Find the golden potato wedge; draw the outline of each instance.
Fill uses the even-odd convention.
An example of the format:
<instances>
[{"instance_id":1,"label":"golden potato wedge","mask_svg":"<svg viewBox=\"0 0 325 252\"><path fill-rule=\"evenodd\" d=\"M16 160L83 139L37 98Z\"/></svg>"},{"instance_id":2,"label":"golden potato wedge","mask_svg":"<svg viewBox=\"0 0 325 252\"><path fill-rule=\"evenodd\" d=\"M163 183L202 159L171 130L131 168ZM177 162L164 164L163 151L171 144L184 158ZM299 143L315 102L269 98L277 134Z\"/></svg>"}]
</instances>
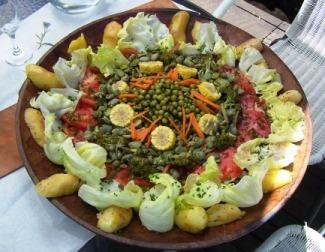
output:
<instances>
[{"instance_id":1,"label":"golden potato wedge","mask_svg":"<svg viewBox=\"0 0 325 252\"><path fill-rule=\"evenodd\" d=\"M245 213L246 212L242 211L236 206L229 204L216 204L212 206L205 212L207 212L208 220L208 224L206 224L210 227L217 226L229 223L241 218Z\"/></svg>"},{"instance_id":2,"label":"golden potato wedge","mask_svg":"<svg viewBox=\"0 0 325 252\"><path fill-rule=\"evenodd\" d=\"M97 227L104 231L109 233L113 233L127 226L130 222L132 218L133 214L132 209L130 208L123 208L115 206L112 206L107 208L103 211L98 214L97 215L98 220L97 225Z\"/></svg>"},{"instance_id":3,"label":"golden potato wedge","mask_svg":"<svg viewBox=\"0 0 325 252\"><path fill-rule=\"evenodd\" d=\"M43 147L43 146L45 142L45 136L44 132L45 128L45 124L44 119L40 111L36 109L31 108L27 108L24 113L24 118L27 125L31 132L31 134L33 138L39 146Z\"/></svg>"},{"instance_id":4,"label":"golden potato wedge","mask_svg":"<svg viewBox=\"0 0 325 252\"><path fill-rule=\"evenodd\" d=\"M296 90L289 90L283 93L284 94L279 95L279 99L285 102L289 102L288 101L292 102L296 104L300 103L301 99L302 99L302 95Z\"/></svg>"},{"instance_id":5,"label":"golden potato wedge","mask_svg":"<svg viewBox=\"0 0 325 252\"><path fill-rule=\"evenodd\" d=\"M175 220L175 224L182 230L191 233L195 234L200 232L206 228L208 223L208 219L207 214L204 208L197 206L191 206L191 207L184 209L180 210L176 213Z\"/></svg>"},{"instance_id":6,"label":"golden potato wedge","mask_svg":"<svg viewBox=\"0 0 325 252\"><path fill-rule=\"evenodd\" d=\"M88 45L83 33L81 33L81 34L78 38L71 41L70 43L67 51L71 54L74 51L80 49L87 48Z\"/></svg>"},{"instance_id":7,"label":"golden potato wedge","mask_svg":"<svg viewBox=\"0 0 325 252\"><path fill-rule=\"evenodd\" d=\"M263 188L263 192L265 193L273 191L276 189L281 187L292 182L292 173L289 171L284 169L280 169L278 170L269 170L266 174L263 180L262 186Z\"/></svg>"},{"instance_id":8,"label":"golden potato wedge","mask_svg":"<svg viewBox=\"0 0 325 252\"><path fill-rule=\"evenodd\" d=\"M170 32L172 35L175 43L186 42L186 30L189 20L189 13L185 11L179 11L172 17L171 22L169 28Z\"/></svg>"},{"instance_id":9,"label":"golden potato wedge","mask_svg":"<svg viewBox=\"0 0 325 252\"><path fill-rule=\"evenodd\" d=\"M42 196L47 198L58 197L66 195L70 195L77 191L79 187L80 182L78 178L70 174L60 173L51 176L45 179L40 181L35 187L37 192Z\"/></svg>"},{"instance_id":10,"label":"golden potato wedge","mask_svg":"<svg viewBox=\"0 0 325 252\"><path fill-rule=\"evenodd\" d=\"M118 40L118 34L121 29L122 29L122 25L115 21L112 21L105 26L102 40L105 45L110 48L114 48L117 44Z\"/></svg>"},{"instance_id":11,"label":"golden potato wedge","mask_svg":"<svg viewBox=\"0 0 325 252\"><path fill-rule=\"evenodd\" d=\"M139 64L140 72L150 74L161 72L163 71L163 62L159 61L150 61L148 62L140 62Z\"/></svg>"},{"instance_id":12,"label":"golden potato wedge","mask_svg":"<svg viewBox=\"0 0 325 252\"><path fill-rule=\"evenodd\" d=\"M241 55L246 48L252 47L258 50L258 51L262 51L263 50L263 46L261 40L254 38L252 38L242 43L238 46L236 48L236 53L238 58L240 58Z\"/></svg>"},{"instance_id":13,"label":"golden potato wedge","mask_svg":"<svg viewBox=\"0 0 325 252\"><path fill-rule=\"evenodd\" d=\"M198 71L196 70L198 69L189 67L179 64L177 64L176 67L177 72L180 74L183 79L188 79L196 76Z\"/></svg>"},{"instance_id":14,"label":"golden potato wedge","mask_svg":"<svg viewBox=\"0 0 325 252\"><path fill-rule=\"evenodd\" d=\"M25 69L26 71L27 78L31 80L34 85L42 90L48 90L52 88L63 88L63 86L56 77L55 74L40 66L33 64L28 64Z\"/></svg>"},{"instance_id":15,"label":"golden potato wedge","mask_svg":"<svg viewBox=\"0 0 325 252\"><path fill-rule=\"evenodd\" d=\"M201 22L197 21L195 21L194 25L191 32L192 38L194 43L196 43L198 39L197 36L199 28L200 30Z\"/></svg>"}]
</instances>

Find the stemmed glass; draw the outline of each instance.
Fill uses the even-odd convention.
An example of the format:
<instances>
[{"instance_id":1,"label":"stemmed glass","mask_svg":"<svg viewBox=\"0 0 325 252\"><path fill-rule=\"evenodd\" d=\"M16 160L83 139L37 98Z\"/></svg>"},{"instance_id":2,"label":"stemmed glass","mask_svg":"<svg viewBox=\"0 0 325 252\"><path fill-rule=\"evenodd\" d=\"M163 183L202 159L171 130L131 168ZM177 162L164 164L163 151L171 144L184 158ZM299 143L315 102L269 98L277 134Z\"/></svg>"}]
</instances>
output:
<instances>
[{"instance_id":1,"label":"stemmed glass","mask_svg":"<svg viewBox=\"0 0 325 252\"><path fill-rule=\"evenodd\" d=\"M12 0L0 0L0 34L7 34L11 41L12 45L12 52L9 51L7 55L4 55L5 60L9 65L17 66L25 64L28 60L32 58L32 53L29 49L18 46L15 40L15 35L17 30L19 26L20 20L18 15L16 3Z\"/></svg>"}]
</instances>

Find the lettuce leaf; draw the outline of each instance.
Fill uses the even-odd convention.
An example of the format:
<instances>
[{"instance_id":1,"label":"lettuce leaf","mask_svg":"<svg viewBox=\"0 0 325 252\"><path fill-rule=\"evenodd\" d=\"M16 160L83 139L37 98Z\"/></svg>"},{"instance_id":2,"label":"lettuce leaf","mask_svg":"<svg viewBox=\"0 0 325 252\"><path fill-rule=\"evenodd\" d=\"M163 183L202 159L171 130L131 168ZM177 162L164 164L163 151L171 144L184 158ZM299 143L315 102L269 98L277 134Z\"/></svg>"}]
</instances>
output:
<instances>
[{"instance_id":1,"label":"lettuce leaf","mask_svg":"<svg viewBox=\"0 0 325 252\"><path fill-rule=\"evenodd\" d=\"M99 209L103 209L113 205L124 208L137 208L139 207L143 197L143 193L142 189L131 181L122 189L118 187L116 182L114 181L110 183L109 188L106 188L102 186L101 190L95 188L84 183L80 188L78 192L78 196L84 201L89 204Z\"/></svg>"},{"instance_id":2,"label":"lettuce leaf","mask_svg":"<svg viewBox=\"0 0 325 252\"><path fill-rule=\"evenodd\" d=\"M83 142L79 142L77 147L75 149L72 142L72 138L68 138L63 143L62 147L64 154L63 159L63 163L66 172L75 176L76 176L89 185L96 188L99 188L101 178L104 178L106 175L106 170L105 165L107 153L105 149L98 145L93 143Z\"/></svg>"},{"instance_id":3,"label":"lettuce leaf","mask_svg":"<svg viewBox=\"0 0 325 252\"><path fill-rule=\"evenodd\" d=\"M272 83L267 83L259 84L255 86L255 91L256 89L257 94L261 95L261 96L266 102L267 103L272 103L277 95L277 94L283 87L283 85L279 82L270 82Z\"/></svg>"},{"instance_id":4,"label":"lettuce leaf","mask_svg":"<svg viewBox=\"0 0 325 252\"><path fill-rule=\"evenodd\" d=\"M249 69L247 73L247 75L251 82L252 82L256 85L268 82L273 80L276 73L276 70L274 69L267 69L263 67L255 65L252 65Z\"/></svg>"},{"instance_id":5,"label":"lettuce leaf","mask_svg":"<svg viewBox=\"0 0 325 252\"><path fill-rule=\"evenodd\" d=\"M66 140L67 136L61 131L59 131L60 125L60 123L56 118L55 114L50 114L45 117L45 139L44 150L45 154L51 162L52 162L56 164L61 165L63 164L63 155L62 145L65 140Z\"/></svg>"},{"instance_id":6,"label":"lettuce leaf","mask_svg":"<svg viewBox=\"0 0 325 252\"><path fill-rule=\"evenodd\" d=\"M114 48L109 48L102 44L98 49L96 54L92 54L92 65L97 67L104 76L107 77L115 73L116 69L124 69L128 66L129 62L118 49Z\"/></svg>"},{"instance_id":7,"label":"lettuce leaf","mask_svg":"<svg viewBox=\"0 0 325 252\"><path fill-rule=\"evenodd\" d=\"M118 35L119 38L117 46L119 49L128 48L135 48L140 52L144 52L148 50L153 50L159 48L164 51L168 51L174 46L174 42L173 38L169 32L168 27L159 20L156 15L145 15L142 11L134 17L130 18L124 22L123 27L120 31Z\"/></svg>"},{"instance_id":8,"label":"lettuce leaf","mask_svg":"<svg viewBox=\"0 0 325 252\"><path fill-rule=\"evenodd\" d=\"M260 161L269 157L272 155L269 144L268 143L265 138L255 138L257 139L250 140L246 142L241 144L238 148L234 156L234 160L237 165L242 169L247 168L245 169L250 169L251 166L255 165L260 162Z\"/></svg>"},{"instance_id":9,"label":"lettuce leaf","mask_svg":"<svg viewBox=\"0 0 325 252\"><path fill-rule=\"evenodd\" d=\"M255 64L257 64L263 61L264 61L264 59L261 53L256 49L252 47L250 47L245 49L240 58L239 65L239 69L244 72L247 72L250 67Z\"/></svg>"},{"instance_id":10,"label":"lettuce leaf","mask_svg":"<svg viewBox=\"0 0 325 252\"><path fill-rule=\"evenodd\" d=\"M207 160L203 165L204 169L203 172L200 173L199 178L200 181L203 182L209 180L218 183L220 182L220 173L218 165L215 160L215 157L213 156L209 156Z\"/></svg>"},{"instance_id":11,"label":"lettuce leaf","mask_svg":"<svg viewBox=\"0 0 325 252\"><path fill-rule=\"evenodd\" d=\"M171 230L173 227L174 222L175 204L175 199L179 194L181 186L180 183L168 174L162 173L157 173L149 176L151 182L155 184L151 189L144 193L144 199L140 206L139 212L139 216L142 223L148 230L159 232L165 232Z\"/></svg>"},{"instance_id":12,"label":"lettuce leaf","mask_svg":"<svg viewBox=\"0 0 325 252\"><path fill-rule=\"evenodd\" d=\"M281 142L283 143L272 144L270 145L270 149L272 153L272 158L269 159L270 169L280 169L285 167L294 162L296 156L298 152L298 148L297 145L287 142Z\"/></svg>"},{"instance_id":13,"label":"lettuce leaf","mask_svg":"<svg viewBox=\"0 0 325 252\"><path fill-rule=\"evenodd\" d=\"M59 81L66 87L74 88L74 89L78 88L79 81L83 78L87 67L89 63L88 58L92 51L90 47L89 47L85 49L79 49L72 52L71 60L69 61L60 57L57 62L53 67L54 72Z\"/></svg>"},{"instance_id":14,"label":"lettuce leaf","mask_svg":"<svg viewBox=\"0 0 325 252\"><path fill-rule=\"evenodd\" d=\"M31 106L35 108L40 109L44 117L52 113L56 114L57 117L61 117L64 114L68 112L74 111L75 107L76 107L80 97L81 97L82 93L77 90L70 88L64 88L62 89L52 89L48 92L42 91L36 99L34 97L30 102Z\"/></svg>"},{"instance_id":15,"label":"lettuce leaf","mask_svg":"<svg viewBox=\"0 0 325 252\"><path fill-rule=\"evenodd\" d=\"M235 66L236 56L235 48L233 46L229 45L226 44L224 40L220 37L219 37L214 46L213 51L216 54L220 56L220 60L219 58L218 63L220 65L224 65Z\"/></svg>"},{"instance_id":16,"label":"lettuce leaf","mask_svg":"<svg viewBox=\"0 0 325 252\"><path fill-rule=\"evenodd\" d=\"M238 207L250 207L258 204L263 197L262 182L266 173L269 168L269 163L267 159L264 160L253 166L250 170L248 175L244 175L237 184L227 184L223 185L222 190L221 188L222 201L227 203L232 204Z\"/></svg>"},{"instance_id":17,"label":"lettuce leaf","mask_svg":"<svg viewBox=\"0 0 325 252\"><path fill-rule=\"evenodd\" d=\"M190 55L196 55L200 53L199 49L197 45L194 45L190 43L186 43L182 42L180 45L179 49L183 55L187 56Z\"/></svg>"},{"instance_id":18,"label":"lettuce leaf","mask_svg":"<svg viewBox=\"0 0 325 252\"><path fill-rule=\"evenodd\" d=\"M214 48L216 42L220 37L218 33L216 25L214 22L211 21L206 23L196 22L193 30L192 33L193 39L197 42L195 43L198 49L199 48L201 49L200 50L203 54L212 52Z\"/></svg>"}]
</instances>

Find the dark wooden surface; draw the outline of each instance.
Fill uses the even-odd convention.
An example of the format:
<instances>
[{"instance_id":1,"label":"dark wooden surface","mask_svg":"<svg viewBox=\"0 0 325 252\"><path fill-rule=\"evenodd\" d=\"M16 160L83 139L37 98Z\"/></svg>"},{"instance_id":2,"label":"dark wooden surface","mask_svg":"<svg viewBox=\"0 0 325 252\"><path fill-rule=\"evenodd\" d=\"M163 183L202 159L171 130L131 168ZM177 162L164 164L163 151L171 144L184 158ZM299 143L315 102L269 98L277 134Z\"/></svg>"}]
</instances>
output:
<instances>
[{"instance_id":1,"label":"dark wooden surface","mask_svg":"<svg viewBox=\"0 0 325 252\"><path fill-rule=\"evenodd\" d=\"M293 196L281 210L267 222L250 234L232 242L204 249L192 250L190 251L205 252L250 252L255 250L269 236L278 229L286 225L295 224L303 225L307 221L308 226L318 230L325 222L325 204L321 207L313 220L311 220L318 205L325 198L325 162L314 166L309 166L302 182ZM87 243L79 252L111 252L130 251L134 252L141 251L147 252L159 251L157 250L152 250L118 244L103 237L96 236Z\"/></svg>"},{"instance_id":2,"label":"dark wooden surface","mask_svg":"<svg viewBox=\"0 0 325 252\"><path fill-rule=\"evenodd\" d=\"M300 143L299 153L293 165L289 167L293 173L293 182L269 194L265 195L263 199L258 205L245 209L246 213L245 217L232 223L223 226L206 229L203 233L195 235L184 232L175 227L172 231L162 234L151 232L144 228L137 217L123 230L117 234L107 234L97 228L96 209L83 202L75 195L66 196L50 201L67 215L92 231L119 242L152 248L179 249L208 247L236 239L254 230L265 222L285 204L299 184L304 174L308 161L312 141L311 132L312 131L308 103L304 95L300 104L305 112L305 120L306 124L305 139ZM61 172L62 168L51 163L45 156L42 150L34 141L24 121L23 112L29 105L29 100L37 94L38 90L30 81L26 81L21 93L17 109L17 126L18 146L25 165L34 183L55 173ZM110 20L115 20L121 23L130 16L134 16L136 11L116 15L96 21L77 30L70 34L68 38L64 38L41 59L38 64L48 69L54 65L58 57L68 57L67 50L70 40L78 37L80 33L84 33L90 45L95 47L100 43L104 27ZM266 46L262 53L271 68L276 68L281 75L284 89L297 89L304 94L298 82L286 65ZM252 37L249 34L234 26L218 20L217 24L220 35L229 43L237 45ZM168 24L176 10L150 9L147 13L156 14L159 19ZM195 20L208 21L196 14L191 14L188 30L189 35Z\"/></svg>"}]
</instances>

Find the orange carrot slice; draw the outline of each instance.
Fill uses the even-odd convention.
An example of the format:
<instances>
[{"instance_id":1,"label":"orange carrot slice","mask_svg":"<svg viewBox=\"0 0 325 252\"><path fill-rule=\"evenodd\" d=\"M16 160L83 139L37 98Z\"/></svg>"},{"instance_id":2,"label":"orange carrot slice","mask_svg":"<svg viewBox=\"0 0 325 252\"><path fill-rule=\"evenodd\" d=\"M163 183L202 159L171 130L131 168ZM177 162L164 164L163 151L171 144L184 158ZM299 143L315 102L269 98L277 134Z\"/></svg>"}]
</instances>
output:
<instances>
[{"instance_id":1,"label":"orange carrot slice","mask_svg":"<svg viewBox=\"0 0 325 252\"><path fill-rule=\"evenodd\" d=\"M200 139L205 139L205 135L204 134L200 128L200 127L194 113L190 113L190 121L193 127Z\"/></svg>"},{"instance_id":2,"label":"orange carrot slice","mask_svg":"<svg viewBox=\"0 0 325 252\"><path fill-rule=\"evenodd\" d=\"M205 103L206 103L212 107L216 109L220 109L220 105L215 103L211 101L207 98L197 91L192 89L191 92L192 96L193 96L198 99Z\"/></svg>"}]
</instances>

